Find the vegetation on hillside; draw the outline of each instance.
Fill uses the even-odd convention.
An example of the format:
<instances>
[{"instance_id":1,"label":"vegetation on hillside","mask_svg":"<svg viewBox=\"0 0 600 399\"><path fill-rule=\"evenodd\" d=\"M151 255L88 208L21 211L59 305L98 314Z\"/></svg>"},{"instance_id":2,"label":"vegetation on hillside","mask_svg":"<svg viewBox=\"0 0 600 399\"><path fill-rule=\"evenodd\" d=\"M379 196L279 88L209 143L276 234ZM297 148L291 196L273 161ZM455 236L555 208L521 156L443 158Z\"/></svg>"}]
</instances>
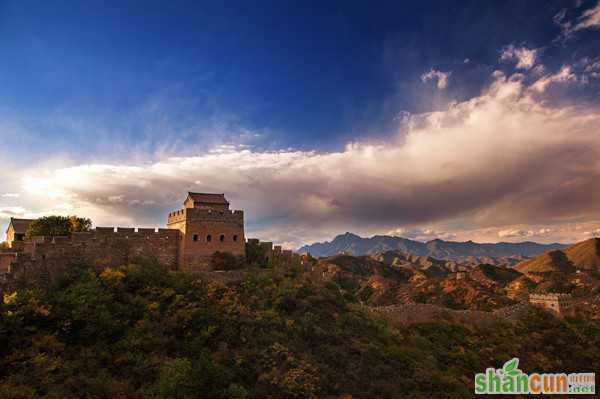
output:
<instances>
[{"instance_id":1,"label":"vegetation on hillside","mask_svg":"<svg viewBox=\"0 0 600 399\"><path fill-rule=\"evenodd\" d=\"M589 371L591 365L600 364L600 323L577 318L561 321L541 311L533 312L526 321L489 328L451 324L445 322L407 327L391 324L372 315L343 293L336 281L322 282L293 271L284 276L275 274L228 285L200 280L190 275L170 273L157 264L148 263L98 271L84 268L75 269L59 286L46 290L20 290L5 293L0 304L0 398L366 398L462 398L471 396L473 374L518 356L523 371Z\"/></svg>"},{"instance_id":2,"label":"vegetation on hillside","mask_svg":"<svg viewBox=\"0 0 600 399\"><path fill-rule=\"evenodd\" d=\"M34 220L28 227L25 233L25 240L35 236L66 236L70 235L74 232L90 231L93 222L87 218L83 218L75 216L61 216L53 215L51 216L47 216Z\"/></svg>"}]
</instances>

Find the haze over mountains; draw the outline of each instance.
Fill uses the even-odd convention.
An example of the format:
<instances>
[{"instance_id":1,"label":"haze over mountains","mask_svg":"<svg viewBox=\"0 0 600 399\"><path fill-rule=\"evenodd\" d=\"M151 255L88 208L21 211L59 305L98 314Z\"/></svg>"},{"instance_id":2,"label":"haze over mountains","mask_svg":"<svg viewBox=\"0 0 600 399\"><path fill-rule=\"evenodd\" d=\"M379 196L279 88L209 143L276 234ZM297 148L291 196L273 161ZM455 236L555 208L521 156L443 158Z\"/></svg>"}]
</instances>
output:
<instances>
[{"instance_id":1,"label":"haze over mountains","mask_svg":"<svg viewBox=\"0 0 600 399\"><path fill-rule=\"evenodd\" d=\"M531 242L509 243L505 242L495 243L477 243L472 241L462 242L445 241L440 239L422 242L395 236L378 235L368 238L364 238L348 232L337 236L330 242L316 243L299 248L298 253L310 252L314 256L321 257L344 253L357 256L368 255L388 251L401 251L420 256L430 256L438 259L461 260L468 257L484 258L489 257L497 258L504 257L526 258L536 256L548 251L564 248L568 245L558 243L542 244Z\"/></svg>"}]
</instances>

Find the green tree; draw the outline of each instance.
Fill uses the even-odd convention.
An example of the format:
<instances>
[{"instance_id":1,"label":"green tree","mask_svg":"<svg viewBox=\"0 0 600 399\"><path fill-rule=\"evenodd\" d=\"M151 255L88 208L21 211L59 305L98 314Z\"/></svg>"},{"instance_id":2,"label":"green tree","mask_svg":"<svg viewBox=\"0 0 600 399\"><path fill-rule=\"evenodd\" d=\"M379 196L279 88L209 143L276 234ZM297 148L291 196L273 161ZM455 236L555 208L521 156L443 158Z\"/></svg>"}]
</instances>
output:
<instances>
[{"instance_id":1,"label":"green tree","mask_svg":"<svg viewBox=\"0 0 600 399\"><path fill-rule=\"evenodd\" d=\"M266 252L265 248L258 243L252 242L246 242L246 260L249 265L258 266L264 268L268 266L268 262L266 260Z\"/></svg>"},{"instance_id":2,"label":"green tree","mask_svg":"<svg viewBox=\"0 0 600 399\"><path fill-rule=\"evenodd\" d=\"M53 215L40 218L31 223L25 233L25 239L28 239L34 236L65 236L75 232L89 231L92 224L91 220L87 218L82 218L75 216L61 216Z\"/></svg>"}]
</instances>

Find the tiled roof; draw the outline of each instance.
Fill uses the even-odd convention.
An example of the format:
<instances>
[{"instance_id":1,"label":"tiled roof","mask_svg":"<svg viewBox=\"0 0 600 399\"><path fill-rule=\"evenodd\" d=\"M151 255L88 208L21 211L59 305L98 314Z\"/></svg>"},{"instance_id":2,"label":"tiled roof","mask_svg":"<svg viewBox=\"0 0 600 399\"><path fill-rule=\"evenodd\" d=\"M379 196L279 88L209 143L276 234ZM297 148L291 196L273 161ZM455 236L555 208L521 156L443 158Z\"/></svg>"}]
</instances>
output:
<instances>
[{"instance_id":1,"label":"tiled roof","mask_svg":"<svg viewBox=\"0 0 600 399\"><path fill-rule=\"evenodd\" d=\"M35 219L27 219L11 218L11 219L9 226L11 223L16 234L24 234L29 226Z\"/></svg>"},{"instance_id":2,"label":"tiled roof","mask_svg":"<svg viewBox=\"0 0 600 399\"><path fill-rule=\"evenodd\" d=\"M191 197L194 202L204 203L217 204L223 204L227 205L230 203L225 199L224 194L200 193L189 192L187 197Z\"/></svg>"}]
</instances>

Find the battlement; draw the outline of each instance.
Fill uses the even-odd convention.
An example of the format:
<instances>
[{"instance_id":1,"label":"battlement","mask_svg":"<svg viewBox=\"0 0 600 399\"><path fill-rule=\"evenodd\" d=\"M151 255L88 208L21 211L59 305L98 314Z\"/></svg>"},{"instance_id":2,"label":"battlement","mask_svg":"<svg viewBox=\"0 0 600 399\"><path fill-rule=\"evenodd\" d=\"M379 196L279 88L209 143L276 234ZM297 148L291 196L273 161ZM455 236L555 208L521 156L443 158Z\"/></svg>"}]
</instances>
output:
<instances>
[{"instance_id":1,"label":"battlement","mask_svg":"<svg viewBox=\"0 0 600 399\"><path fill-rule=\"evenodd\" d=\"M566 299L569 300L573 297L569 294L563 293L549 293L547 294L530 294L530 300L554 301L562 300Z\"/></svg>"},{"instance_id":2,"label":"battlement","mask_svg":"<svg viewBox=\"0 0 600 399\"><path fill-rule=\"evenodd\" d=\"M265 242L255 238L251 238L247 240L248 246L252 246L259 250L259 254L261 255L261 259L255 259L259 262L263 264L276 269L279 268L289 268L293 266L299 266L301 263L301 256L290 250L284 250L281 246L277 245L274 246L272 242Z\"/></svg>"},{"instance_id":3,"label":"battlement","mask_svg":"<svg viewBox=\"0 0 600 399\"><path fill-rule=\"evenodd\" d=\"M86 232L75 232L68 236L33 236L29 241L19 242L18 246L11 248L15 251L21 251L33 245L37 247L44 244L61 245L69 245L75 243L83 243L88 241L102 239L104 240L113 238L116 239L144 239L151 240L170 239L177 240L180 236L180 231L174 229L154 228L139 228L107 227L98 227L93 230Z\"/></svg>"},{"instance_id":4,"label":"battlement","mask_svg":"<svg viewBox=\"0 0 600 399\"><path fill-rule=\"evenodd\" d=\"M80 264L101 268L121 266L140 258L151 258L173 270L177 269L181 234L180 230L146 228L98 227L88 232L76 232L69 236L37 236L25 241L18 242L8 251L0 253L0 273L3 284L44 284L55 280L71 267Z\"/></svg>"},{"instance_id":5,"label":"battlement","mask_svg":"<svg viewBox=\"0 0 600 399\"><path fill-rule=\"evenodd\" d=\"M217 209L205 208L184 208L168 214L168 225L186 221L207 222L224 222L243 223L244 218L244 214L242 210Z\"/></svg>"},{"instance_id":6,"label":"battlement","mask_svg":"<svg viewBox=\"0 0 600 399\"><path fill-rule=\"evenodd\" d=\"M211 257L218 252L226 252L238 257L245 257L244 214L243 210L229 210L229 203L223 194L199 193L190 192L183 204L184 208L168 213L167 228L97 227L91 231L74 233L69 236L40 236L25 240L13 240L10 252L0 252L0 276L4 280L32 282L41 276L49 281L71 266L79 263L100 268L119 266L141 257L152 257L172 270L206 271L211 269ZM14 231L20 234L22 229L15 218L12 223L20 229ZM270 243L269 254L274 249ZM278 255L283 252L275 251Z\"/></svg>"}]
</instances>

